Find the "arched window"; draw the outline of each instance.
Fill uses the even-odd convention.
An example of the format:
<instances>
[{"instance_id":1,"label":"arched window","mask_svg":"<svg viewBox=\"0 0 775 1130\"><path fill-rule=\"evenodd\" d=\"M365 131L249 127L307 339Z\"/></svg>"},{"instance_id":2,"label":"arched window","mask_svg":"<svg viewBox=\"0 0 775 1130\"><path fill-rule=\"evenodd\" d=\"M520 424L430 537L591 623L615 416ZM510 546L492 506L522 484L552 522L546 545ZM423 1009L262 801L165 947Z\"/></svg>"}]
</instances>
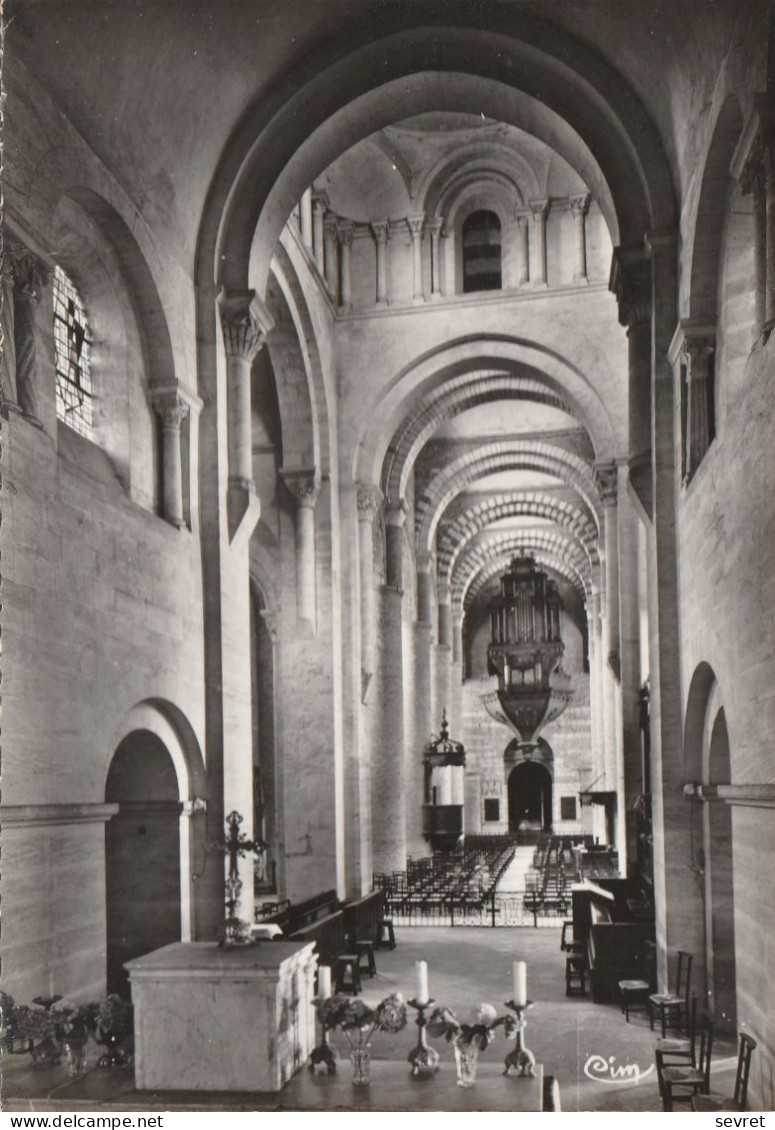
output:
<instances>
[{"instance_id":1,"label":"arched window","mask_svg":"<svg viewBox=\"0 0 775 1130\"><path fill-rule=\"evenodd\" d=\"M71 279L57 266L54 271L53 300L56 379L56 403L57 417L79 434L89 439L93 439L93 423L92 386L90 372L90 339L85 310L81 299Z\"/></svg>"},{"instance_id":2,"label":"arched window","mask_svg":"<svg viewBox=\"0 0 775 1130\"><path fill-rule=\"evenodd\" d=\"M498 215L488 210L480 210L470 214L464 222L462 232L463 268L463 292L469 292L502 289L501 258L501 227Z\"/></svg>"}]
</instances>

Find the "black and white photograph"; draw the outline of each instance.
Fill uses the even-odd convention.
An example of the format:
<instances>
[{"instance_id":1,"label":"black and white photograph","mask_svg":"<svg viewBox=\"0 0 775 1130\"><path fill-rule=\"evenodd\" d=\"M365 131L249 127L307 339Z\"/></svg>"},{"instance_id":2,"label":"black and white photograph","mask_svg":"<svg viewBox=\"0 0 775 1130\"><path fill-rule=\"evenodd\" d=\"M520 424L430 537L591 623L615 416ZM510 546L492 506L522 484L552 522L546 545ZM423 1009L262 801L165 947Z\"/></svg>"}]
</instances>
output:
<instances>
[{"instance_id":1,"label":"black and white photograph","mask_svg":"<svg viewBox=\"0 0 775 1130\"><path fill-rule=\"evenodd\" d=\"M127 1127L185 1130L185 1115L311 1114L503 1112L706 1112L705 1126L764 1127L775 1092L775 0L5 0L0 9L0 612L1 644L0 1112L10 1126L86 1127L117 1111Z\"/></svg>"}]
</instances>

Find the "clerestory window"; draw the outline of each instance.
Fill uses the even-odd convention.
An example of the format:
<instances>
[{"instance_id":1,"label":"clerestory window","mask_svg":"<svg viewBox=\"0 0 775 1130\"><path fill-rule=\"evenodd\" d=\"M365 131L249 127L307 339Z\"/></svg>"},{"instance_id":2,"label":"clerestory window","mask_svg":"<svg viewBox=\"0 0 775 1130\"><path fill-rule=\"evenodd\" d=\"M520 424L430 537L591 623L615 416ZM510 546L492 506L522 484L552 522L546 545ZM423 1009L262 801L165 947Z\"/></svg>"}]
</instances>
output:
<instances>
[{"instance_id":1,"label":"clerestory window","mask_svg":"<svg viewBox=\"0 0 775 1130\"><path fill-rule=\"evenodd\" d=\"M501 235L500 220L496 214L488 210L481 210L472 213L465 220L462 231L463 273L463 292L470 292L488 290L498 290L502 288Z\"/></svg>"},{"instance_id":2,"label":"clerestory window","mask_svg":"<svg viewBox=\"0 0 775 1130\"><path fill-rule=\"evenodd\" d=\"M93 438L93 396L90 369L90 349L91 341L84 305L72 280L57 266L54 271L53 300L56 378L56 403L57 417L76 432L89 439Z\"/></svg>"}]
</instances>

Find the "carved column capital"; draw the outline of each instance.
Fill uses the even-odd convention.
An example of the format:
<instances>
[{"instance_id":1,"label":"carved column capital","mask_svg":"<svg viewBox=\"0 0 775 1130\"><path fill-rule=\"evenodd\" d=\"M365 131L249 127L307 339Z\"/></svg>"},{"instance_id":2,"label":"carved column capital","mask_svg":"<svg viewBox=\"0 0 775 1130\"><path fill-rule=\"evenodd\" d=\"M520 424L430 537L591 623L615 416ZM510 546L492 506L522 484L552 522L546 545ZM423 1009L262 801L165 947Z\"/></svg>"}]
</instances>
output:
<instances>
[{"instance_id":1,"label":"carved column capital","mask_svg":"<svg viewBox=\"0 0 775 1130\"><path fill-rule=\"evenodd\" d=\"M426 221L426 228L433 238L440 236L442 232L443 222L443 218L435 218Z\"/></svg>"},{"instance_id":2,"label":"carved column capital","mask_svg":"<svg viewBox=\"0 0 775 1130\"><path fill-rule=\"evenodd\" d=\"M328 195L323 190L314 190L312 196L312 202L313 212L320 216L324 215L328 211L329 205Z\"/></svg>"},{"instance_id":3,"label":"carved column capital","mask_svg":"<svg viewBox=\"0 0 775 1130\"><path fill-rule=\"evenodd\" d=\"M396 503L391 503L387 506L385 517L386 525L391 528L402 529L405 524L407 516L407 510L405 502L402 500Z\"/></svg>"},{"instance_id":4,"label":"carved column capital","mask_svg":"<svg viewBox=\"0 0 775 1130\"><path fill-rule=\"evenodd\" d=\"M587 193L583 194L573 195L569 197L569 204L571 212L574 217L584 216L588 210L590 202L590 195Z\"/></svg>"},{"instance_id":5,"label":"carved column capital","mask_svg":"<svg viewBox=\"0 0 775 1130\"><path fill-rule=\"evenodd\" d=\"M164 428L169 428L179 429L183 420L189 413L190 405L179 393L172 391L157 393L151 393L151 399L155 410L161 418Z\"/></svg>"},{"instance_id":6,"label":"carved column capital","mask_svg":"<svg viewBox=\"0 0 775 1130\"><path fill-rule=\"evenodd\" d=\"M761 132L756 137L743 167L740 179L741 188L743 195L753 194L755 198L761 198L765 190L765 174L764 147Z\"/></svg>"},{"instance_id":7,"label":"carved column capital","mask_svg":"<svg viewBox=\"0 0 775 1130\"><path fill-rule=\"evenodd\" d=\"M277 644L279 636L277 617L276 613L269 610L263 609L258 612L266 628L270 641L273 646Z\"/></svg>"},{"instance_id":8,"label":"carved column capital","mask_svg":"<svg viewBox=\"0 0 775 1130\"><path fill-rule=\"evenodd\" d=\"M619 322L630 330L636 326L650 322L652 302L651 283L651 264L646 252L639 248L618 248L614 249L612 269L609 287L615 295L619 308Z\"/></svg>"},{"instance_id":9,"label":"carved column capital","mask_svg":"<svg viewBox=\"0 0 775 1130\"><path fill-rule=\"evenodd\" d=\"M369 225L373 235L375 242L379 245L384 247L387 243L389 236L389 219L379 220L371 221Z\"/></svg>"},{"instance_id":10,"label":"carved column capital","mask_svg":"<svg viewBox=\"0 0 775 1130\"><path fill-rule=\"evenodd\" d=\"M353 244L354 232L353 224L348 221L344 222L339 222L337 228L337 233L340 244L349 247Z\"/></svg>"},{"instance_id":11,"label":"carved column capital","mask_svg":"<svg viewBox=\"0 0 775 1130\"><path fill-rule=\"evenodd\" d=\"M406 217L406 222L413 242L421 238L425 221L425 217L424 213L418 213Z\"/></svg>"},{"instance_id":12,"label":"carved column capital","mask_svg":"<svg viewBox=\"0 0 775 1130\"><path fill-rule=\"evenodd\" d=\"M322 486L320 477L314 468L298 468L296 469L282 469L280 472L286 487L296 500L297 507L311 509L315 507Z\"/></svg>"},{"instance_id":13,"label":"carved column capital","mask_svg":"<svg viewBox=\"0 0 775 1130\"><path fill-rule=\"evenodd\" d=\"M12 277L17 296L38 302L49 281L51 272L43 262L21 242L14 240L6 241L4 252L4 273Z\"/></svg>"},{"instance_id":14,"label":"carved column capital","mask_svg":"<svg viewBox=\"0 0 775 1130\"><path fill-rule=\"evenodd\" d=\"M516 214L517 225L522 233L527 230L530 218L531 218L530 213L523 211Z\"/></svg>"},{"instance_id":15,"label":"carved column capital","mask_svg":"<svg viewBox=\"0 0 775 1130\"><path fill-rule=\"evenodd\" d=\"M379 510L383 502L383 496L380 488L372 484L359 484L357 491L357 502L358 518L360 522L372 523L374 517Z\"/></svg>"},{"instance_id":16,"label":"carved column capital","mask_svg":"<svg viewBox=\"0 0 775 1130\"><path fill-rule=\"evenodd\" d=\"M595 466L595 481L602 500L605 506L612 506L617 504L618 476L616 463L612 462L605 464L599 464Z\"/></svg>"},{"instance_id":17,"label":"carved column capital","mask_svg":"<svg viewBox=\"0 0 775 1130\"><path fill-rule=\"evenodd\" d=\"M338 217L335 213L328 211L325 216L323 224L325 237L330 240L335 241L338 239L340 222Z\"/></svg>"},{"instance_id":18,"label":"carved column capital","mask_svg":"<svg viewBox=\"0 0 775 1130\"><path fill-rule=\"evenodd\" d=\"M252 290L243 292L228 292L224 290L219 297L219 304L224 344L227 357L239 357L251 363L266 342L267 336L274 325L274 320L266 307Z\"/></svg>"},{"instance_id":19,"label":"carved column capital","mask_svg":"<svg viewBox=\"0 0 775 1130\"><path fill-rule=\"evenodd\" d=\"M529 205L534 219L543 221L549 212L550 204L549 199L540 199L536 200L530 200Z\"/></svg>"}]
</instances>

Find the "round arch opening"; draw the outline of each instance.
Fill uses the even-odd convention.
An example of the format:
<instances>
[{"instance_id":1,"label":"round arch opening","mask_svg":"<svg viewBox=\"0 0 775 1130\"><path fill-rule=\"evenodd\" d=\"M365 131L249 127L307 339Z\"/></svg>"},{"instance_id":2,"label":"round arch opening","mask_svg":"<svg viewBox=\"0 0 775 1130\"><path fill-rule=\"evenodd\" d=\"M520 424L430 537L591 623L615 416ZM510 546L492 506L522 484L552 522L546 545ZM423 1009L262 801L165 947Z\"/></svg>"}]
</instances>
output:
<instances>
[{"instance_id":1,"label":"round arch opening","mask_svg":"<svg viewBox=\"0 0 775 1130\"><path fill-rule=\"evenodd\" d=\"M530 760L523 760L512 769L508 777L508 808L509 830L510 834L527 833L535 833L552 830L552 818L553 785L551 773L544 764Z\"/></svg>"},{"instance_id":2,"label":"round arch opening","mask_svg":"<svg viewBox=\"0 0 775 1130\"><path fill-rule=\"evenodd\" d=\"M106 954L107 990L129 997L129 981L124 965L127 961L181 939L181 882L180 803L177 777L172 757L161 739L149 730L134 730L121 741L112 759L107 779L105 802L118 804L118 813L106 826Z\"/></svg>"}]
</instances>

